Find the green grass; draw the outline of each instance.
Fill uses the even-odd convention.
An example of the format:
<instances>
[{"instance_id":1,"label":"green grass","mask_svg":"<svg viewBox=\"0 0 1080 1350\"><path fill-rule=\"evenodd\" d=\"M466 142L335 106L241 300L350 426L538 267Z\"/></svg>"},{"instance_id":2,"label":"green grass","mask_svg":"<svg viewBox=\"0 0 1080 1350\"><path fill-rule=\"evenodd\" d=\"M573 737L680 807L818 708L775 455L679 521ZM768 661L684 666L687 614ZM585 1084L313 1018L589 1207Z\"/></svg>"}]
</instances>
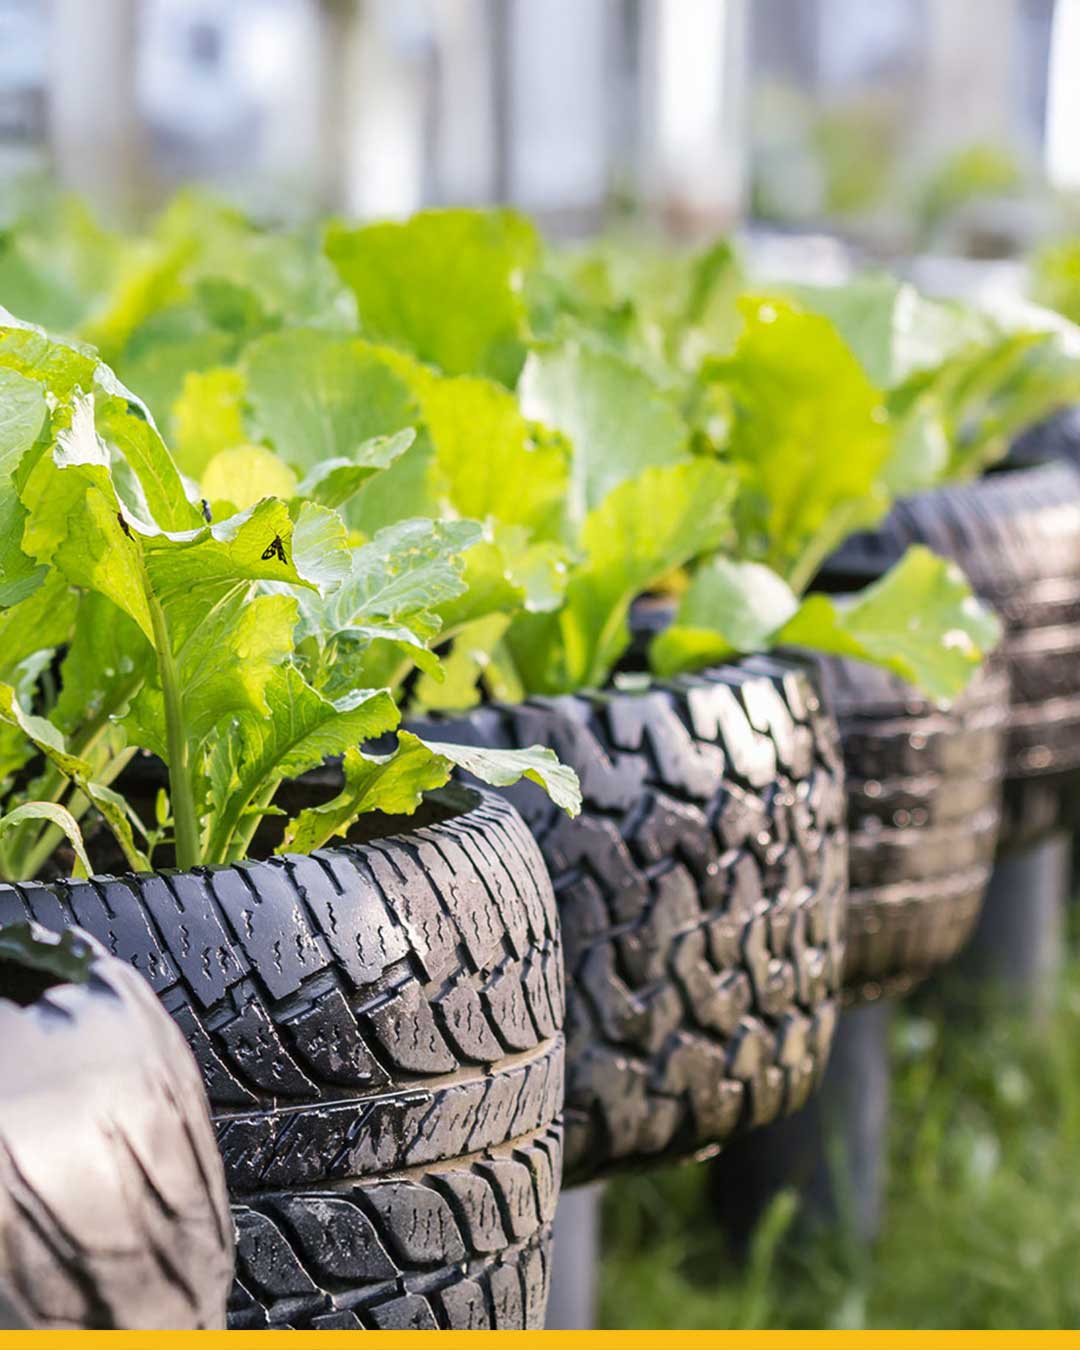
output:
<instances>
[{"instance_id":1,"label":"green grass","mask_svg":"<svg viewBox=\"0 0 1080 1350\"><path fill-rule=\"evenodd\" d=\"M1067 972L1053 1016L1040 1030L1000 1007L962 1025L905 1009L897 1020L886 1223L879 1243L871 1250L842 1231L812 1237L799 1229L795 1196L780 1195L759 1229L753 1253L740 1269L709 1213L704 1166L688 1166L612 1183L606 1192L600 1326L615 1328L1068 1328L1080 1325L1080 968L1077 960Z\"/></svg>"}]
</instances>

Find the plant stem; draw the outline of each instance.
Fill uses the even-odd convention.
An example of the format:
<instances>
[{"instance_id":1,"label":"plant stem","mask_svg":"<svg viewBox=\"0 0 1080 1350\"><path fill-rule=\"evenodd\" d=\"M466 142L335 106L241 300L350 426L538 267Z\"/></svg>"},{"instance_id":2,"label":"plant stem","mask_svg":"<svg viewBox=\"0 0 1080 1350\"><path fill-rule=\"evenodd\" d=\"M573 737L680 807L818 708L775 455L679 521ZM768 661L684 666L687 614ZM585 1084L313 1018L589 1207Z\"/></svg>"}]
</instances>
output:
<instances>
[{"instance_id":1,"label":"plant stem","mask_svg":"<svg viewBox=\"0 0 1080 1350\"><path fill-rule=\"evenodd\" d=\"M163 610L156 596L147 586L146 593L158 656L166 729L170 794L174 819L177 868L185 870L197 865L200 860L198 820L196 814L188 744L185 731L180 683Z\"/></svg>"},{"instance_id":2,"label":"plant stem","mask_svg":"<svg viewBox=\"0 0 1080 1350\"><path fill-rule=\"evenodd\" d=\"M801 598L826 560L847 537L858 517L860 504L836 510L833 518L824 525L811 539L795 561L785 573L783 568L774 564L774 569L782 574L796 597Z\"/></svg>"},{"instance_id":3,"label":"plant stem","mask_svg":"<svg viewBox=\"0 0 1080 1350\"><path fill-rule=\"evenodd\" d=\"M250 819L234 832L230 841L225 842L224 855L215 861L226 862L234 862L246 858L256 831L263 818L260 812L270 805L281 782L280 777L275 779L253 798L247 809L252 813Z\"/></svg>"},{"instance_id":4,"label":"plant stem","mask_svg":"<svg viewBox=\"0 0 1080 1350\"><path fill-rule=\"evenodd\" d=\"M65 837L62 831L54 825L48 824L38 834L34 845L24 852L16 880L29 880L35 877ZM102 786L109 786L120 773L136 752L135 747L127 747L116 755L94 780ZM75 789L66 805L76 821L80 823L90 806L89 798ZM133 871L139 871L139 860L129 855L121 839L114 835L115 840ZM59 792L55 799L61 804L60 799L64 794Z\"/></svg>"}]
</instances>

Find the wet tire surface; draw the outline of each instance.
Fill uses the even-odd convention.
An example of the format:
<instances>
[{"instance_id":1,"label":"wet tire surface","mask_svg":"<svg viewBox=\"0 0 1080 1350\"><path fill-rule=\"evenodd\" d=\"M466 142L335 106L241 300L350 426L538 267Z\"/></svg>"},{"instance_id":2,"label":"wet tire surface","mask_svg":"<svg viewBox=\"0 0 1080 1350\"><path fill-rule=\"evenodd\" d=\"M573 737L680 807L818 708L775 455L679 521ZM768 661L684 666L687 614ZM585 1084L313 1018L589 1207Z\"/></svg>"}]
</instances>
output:
<instances>
[{"instance_id":1,"label":"wet tire surface","mask_svg":"<svg viewBox=\"0 0 1080 1350\"><path fill-rule=\"evenodd\" d=\"M936 708L915 690L881 670L857 662L828 659L821 662L824 687L839 722L847 772L850 873L844 982L846 1002L861 1002L885 995L904 993L959 951L975 926L993 864L1001 819L1001 783L1009 705L1007 678L999 662L978 672L965 694L948 709Z\"/></svg>"},{"instance_id":2,"label":"wet tire surface","mask_svg":"<svg viewBox=\"0 0 1080 1350\"><path fill-rule=\"evenodd\" d=\"M1080 472L1063 462L996 472L977 481L945 487L900 502L875 532L853 536L828 563L821 579L832 589L846 589L877 577L912 543L921 542L959 563L976 591L1002 616L1005 632L1001 650L1009 673L1011 692L1002 848L1023 848L1059 825L1064 797L1080 776Z\"/></svg>"},{"instance_id":3,"label":"wet tire surface","mask_svg":"<svg viewBox=\"0 0 1080 1350\"><path fill-rule=\"evenodd\" d=\"M230 1301L230 1327L542 1327L550 1221L560 1180L560 1114L563 1092L562 959L553 893L536 844L513 808L495 796L466 794L472 805L459 814L361 845L185 873L0 887L0 923L30 915L54 930L79 922L145 975L189 1041L207 1086L237 1224L237 1279Z\"/></svg>"},{"instance_id":4,"label":"wet tire surface","mask_svg":"<svg viewBox=\"0 0 1080 1350\"><path fill-rule=\"evenodd\" d=\"M836 732L806 671L792 664L762 660L638 692L532 700L518 706L487 706L456 718L413 723L437 739L496 746L549 745L579 773L585 798L582 814L569 821L530 783L505 790L533 829L551 872L563 927L567 977L566 1184L580 1184L620 1168L692 1156L801 1105L822 1072L836 1018L842 957L841 927L847 861L842 772Z\"/></svg>"}]
</instances>

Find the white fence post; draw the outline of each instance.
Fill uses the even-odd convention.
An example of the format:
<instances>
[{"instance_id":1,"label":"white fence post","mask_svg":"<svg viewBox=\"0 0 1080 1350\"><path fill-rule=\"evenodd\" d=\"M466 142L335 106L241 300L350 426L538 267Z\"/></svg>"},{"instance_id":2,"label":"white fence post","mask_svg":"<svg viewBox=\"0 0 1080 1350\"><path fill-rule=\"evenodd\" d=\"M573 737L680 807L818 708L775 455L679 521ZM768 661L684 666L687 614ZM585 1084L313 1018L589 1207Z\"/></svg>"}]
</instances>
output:
<instances>
[{"instance_id":1,"label":"white fence post","mask_svg":"<svg viewBox=\"0 0 1080 1350\"><path fill-rule=\"evenodd\" d=\"M644 0L641 49L644 108L644 178L646 197L674 223L697 232L730 228L741 215L746 193L747 77L748 15L745 0Z\"/></svg>"},{"instance_id":2,"label":"white fence post","mask_svg":"<svg viewBox=\"0 0 1080 1350\"><path fill-rule=\"evenodd\" d=\"M64 185L87 195L102 208L129 210L146 196L149 170L146 133L139 114L136 93L136 68L138 45L138 0L50 0L48 134L56 172Z\"/></svg>"}]
</instances>

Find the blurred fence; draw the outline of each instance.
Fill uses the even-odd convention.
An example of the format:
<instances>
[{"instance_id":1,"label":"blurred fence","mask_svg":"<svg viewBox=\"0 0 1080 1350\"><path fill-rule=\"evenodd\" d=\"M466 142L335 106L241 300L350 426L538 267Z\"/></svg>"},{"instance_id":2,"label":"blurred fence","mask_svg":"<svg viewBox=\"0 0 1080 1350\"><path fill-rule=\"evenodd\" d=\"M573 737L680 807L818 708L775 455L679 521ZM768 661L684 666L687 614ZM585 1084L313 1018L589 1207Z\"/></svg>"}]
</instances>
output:
<instances>
[{"instance_id":1,"label":"blurred fence","mask_svg":"<svg viewBox=\"0 0 1080 1350\"><path fill-rule=\"evenodd\" d=\"M846 220L887 245L934 226L969 195L992 204L992 230L1027 233L1031 172L1040 180L1046 144L1055 174L1080 183L1076 156L1080 51L1076 0L768 0L229 0L0 0L0 174L40 164L115 211L154 203L179 181L200 179L277 210L337 209L363 215L401 215L429 203L510 201L538 214L550 230L579 233L633 211L688 232L725 228L748 213L801 228Z\"/></svg>"}]
</instances>

